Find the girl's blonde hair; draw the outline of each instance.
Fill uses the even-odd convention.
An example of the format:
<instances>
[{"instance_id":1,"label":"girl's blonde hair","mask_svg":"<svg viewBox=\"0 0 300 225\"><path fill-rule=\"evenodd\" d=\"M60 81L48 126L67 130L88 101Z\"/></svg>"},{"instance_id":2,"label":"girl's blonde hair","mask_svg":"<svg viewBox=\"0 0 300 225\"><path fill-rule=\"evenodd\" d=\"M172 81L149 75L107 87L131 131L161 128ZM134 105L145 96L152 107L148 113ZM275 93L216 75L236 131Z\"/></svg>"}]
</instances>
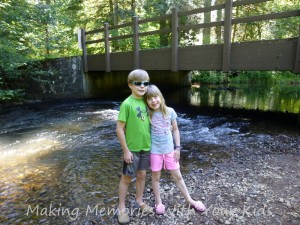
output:
<instances>
[{"instance_id":1,"label":"girl's blonde hair","mask_svg":"<svg viewBox=\"0 0 300 225\"><path fill-rule=\"evenodd\" d=\"M161 92L158 88L158 87L152 84L148 86L147 91L144 96L144 99L147 105L147 100L151 98L151 97L155 97L159 96L161 100L160 108L159 109L162 113L165 118L167 118L169 114L165 101L165 100ZM148 106L149 116L150 114L150 119L152 118L154 111L149 107Z\"/></svg>"}]
</instances>

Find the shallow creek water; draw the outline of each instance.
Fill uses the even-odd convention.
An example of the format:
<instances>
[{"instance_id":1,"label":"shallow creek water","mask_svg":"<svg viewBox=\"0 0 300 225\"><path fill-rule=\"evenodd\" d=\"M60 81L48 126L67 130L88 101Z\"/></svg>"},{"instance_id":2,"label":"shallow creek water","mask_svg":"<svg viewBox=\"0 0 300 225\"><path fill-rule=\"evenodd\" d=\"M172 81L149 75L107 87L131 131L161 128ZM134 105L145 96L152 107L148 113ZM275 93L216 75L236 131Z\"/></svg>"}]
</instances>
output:
<instances>
[{"instance_id":1,"label":"shallow creek water","mask_svg":"<svg viewBox=\"0 0 300 225\"><path fill-rule=\"evenodd\" d=\"M117 204L117 191L121 170L121 149L115 134L115 126L120 102L106 101L80 101L76 102L41 103L18 106L5 110L0 115L1 130L0 135L0 224L84 224L88 221L95 220L102 224L110 224L109 219ZM283 140L281 149L288 149L287 151L299 151L299 130L292 128L283 128L271 123L254 123L251 119L219 116L196 115L187 113L181 108L178 112L178 122L181 134L181 140L183 147L181 163L182 174L188 173L190 169L206 170L225 159L233 158L237 151L247 150L247 145L257 143L260 149L264 149L264 145L269 146L274 138Z\"/></svg>"}]
</instances>

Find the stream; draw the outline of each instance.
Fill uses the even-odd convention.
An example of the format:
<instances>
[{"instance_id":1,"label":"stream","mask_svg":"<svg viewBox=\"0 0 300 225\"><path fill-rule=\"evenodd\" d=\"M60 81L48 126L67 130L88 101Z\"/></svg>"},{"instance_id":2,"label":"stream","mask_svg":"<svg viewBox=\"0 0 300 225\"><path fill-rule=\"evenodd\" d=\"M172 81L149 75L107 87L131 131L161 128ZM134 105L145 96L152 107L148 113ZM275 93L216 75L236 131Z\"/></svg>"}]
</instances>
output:
<instances>
[{"instance_id":1,"label":"stream","mask_svg":"<svg viewBox=\"0 0 300 225\"><path fill-rule=\"evenodd\" d=\"M116 120L121 101L81 100L83 101L64 101L18 105L2 110L0 117L0 211L0 224L96 224L90 221L96 221L100 224L112 224L113 212L118 202L118 186L121 173L121 162L122 152L115 133ZM192 170L198 170L205 176L212 168L226 160L233 160L243 162L250 154L280 154L284 153L299 154L299 129L293 126L279 124L275 121L257 120L247 117L213 114L203 114L195 113L192 106L175 105L170 99L170 106L175 108L177 112L182 145L181 170L183 174L188 174ZM257 152L247 152L250 146L256 145ZM147 182L149 192L150 178L148 173Z\"/></svg>"}]
</instances>

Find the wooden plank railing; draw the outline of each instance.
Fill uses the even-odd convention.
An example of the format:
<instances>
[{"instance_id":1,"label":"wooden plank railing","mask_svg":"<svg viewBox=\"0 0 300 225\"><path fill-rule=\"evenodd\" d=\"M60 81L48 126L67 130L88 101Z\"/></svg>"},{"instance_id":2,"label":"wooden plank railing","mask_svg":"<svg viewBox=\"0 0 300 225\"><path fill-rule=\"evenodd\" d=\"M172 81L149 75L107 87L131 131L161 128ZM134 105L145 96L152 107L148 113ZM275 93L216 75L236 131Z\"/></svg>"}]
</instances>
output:
<instances>
[{"instance_id":1,"label":"wooden plank railing","mask_svg":"<svg viewBox=\"0 0 300 225\"><path fill-rule=\"evenodd\" d=\"M291 11L281 12L255 16L251 16L242 18L232 18L233 14L233 7L242 6L266 2L271 0L244 0L233 2L233 0L226 0L225 4L216 5L208 7L195 9L189 11L179 12L178 9L173 9L171 14L141 20L137 17L133 17L131 22L113 26L109 26L109 24L105 23L103 28L90 31L85 31L84 29L80 29L80 35L79 40L83 51L84 71L88 72L87 53L87 45L104 42L105 56L105 69L107 72L111 72L111 61L110 42L116 40L120 40L132 38L133 42L133 62L134 68L140 68L140 37L158 34L171 34L172 39L171 46L171 54L170 58L171 62L171 71L178 71L178 54L179 32L185 32L191 30L220 26L224 26L224 30L222 70L224 72L229 72L231 69L230 65L231 53L232 27L234 24L247 23L284 18L295 17L300 16L300 9ZM192 25L179 26L178 23L180 17L219 10L224 10L224 20L220 21L196 24ZM146 23L161 21L163 20L171 20L172 24L172 28L167 28L151 31L139 32L139 26ZM110 31L128 27L132 30L131 34L110 37ZM299 36L296 53L294 72L300 73L300 38ZM86 37L94 34L98 34L103 33L103 38L95 40L86 40Z\"/></svg>"}]
</instances>

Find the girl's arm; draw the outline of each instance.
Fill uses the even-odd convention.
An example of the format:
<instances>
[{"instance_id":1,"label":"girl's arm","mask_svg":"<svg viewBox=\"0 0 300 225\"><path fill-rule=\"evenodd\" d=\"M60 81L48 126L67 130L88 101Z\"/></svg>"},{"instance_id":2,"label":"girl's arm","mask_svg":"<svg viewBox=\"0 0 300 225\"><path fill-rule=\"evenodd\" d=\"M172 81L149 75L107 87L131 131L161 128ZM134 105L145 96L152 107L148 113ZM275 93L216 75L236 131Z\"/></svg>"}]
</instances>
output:
<instances>
[{"instance_id":1,"label":"girl's arm","mask_svg":"<svg viewBox=\"0 0 300 225\"><path fill-rule=\"evenodd\" d=\"M133 157L133 156L128 147L126 143L125 132L124 133L125 125L126 125L125 122L118 120L117 122L117 126L116 130L117 136L121 145L123 152L123 160L127 163L132 163Z\"/></svg>"},{"instance_id":2,"label":"girl's arm","mask_svg":"<svg viewBox=\"0 0 300 225\"><path fill-rule=\"evenodd\" d=\"M175 147L175 161L179 161L180 157L180 135L177 123L177 120L175 119L171 121L172 125L172 132L175 145L176 146L178 146L178 148Z\"/></svg>"}]
</instances>

